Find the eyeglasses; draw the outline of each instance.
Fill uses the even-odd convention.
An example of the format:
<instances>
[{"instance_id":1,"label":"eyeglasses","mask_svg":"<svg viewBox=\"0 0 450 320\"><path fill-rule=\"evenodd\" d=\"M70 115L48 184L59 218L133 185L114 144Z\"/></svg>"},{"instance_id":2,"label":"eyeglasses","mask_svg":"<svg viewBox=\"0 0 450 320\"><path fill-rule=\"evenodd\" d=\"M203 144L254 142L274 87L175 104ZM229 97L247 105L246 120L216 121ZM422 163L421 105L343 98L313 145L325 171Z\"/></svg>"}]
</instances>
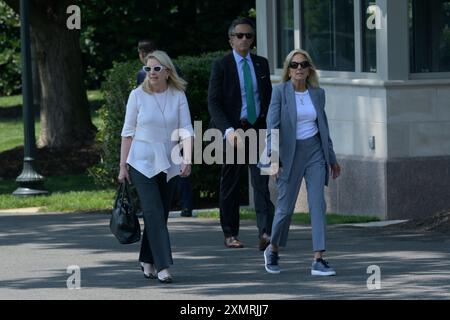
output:
<instances>
[{"instance_id":1,"label":"eyeglasses","mask_svg":"<svg viewBox=\"0 0 450 320\"><path fill-rule=\"evenodd\" d=\"M143 69L146 72L151 72L153 70L156 72L160 72L164 69L165 69L167 68L161 65L152 67L147 66L143 66L142 70Z\"/></svg>"},{"instance_id":2,"label":"eyeglasses","mask_svg":"<svg viewBox=\"0 0 450 320\"><path fill-rule=\"evenodd\" d=\"M294 61L290 62L289 67L289 68L293 69L297 69L300 65L302 69L304 69L311 66L311 64L307 61L306 60L301 62L296 62Z\"/></svg>"},{"instance_id":3,"label":"eyeglasses","mask_svg":"<svg viewBox=\"0 0 450 320\"><path fill-rule=\"evenodd\" d=\"M248 39L252 39L254 36L254 34L252 33L235 33L231 35L234 36L238 38L238 39L242 39L244 36Z\"/></svg>"}]
</instances>

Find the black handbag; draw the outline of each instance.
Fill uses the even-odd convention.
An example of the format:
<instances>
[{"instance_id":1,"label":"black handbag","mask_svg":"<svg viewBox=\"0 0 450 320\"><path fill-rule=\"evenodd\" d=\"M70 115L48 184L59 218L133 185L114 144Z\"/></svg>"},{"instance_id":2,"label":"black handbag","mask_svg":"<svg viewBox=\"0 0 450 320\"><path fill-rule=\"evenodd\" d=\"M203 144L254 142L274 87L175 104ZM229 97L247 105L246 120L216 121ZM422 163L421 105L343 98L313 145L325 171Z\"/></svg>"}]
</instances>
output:
<instances>
[{"instance_id":1,"label":"black handbag","mask_svg":"<svg viewBox=\"0 0 450 320\"><path fill-rule=\"evenodd\" d=\"M132 200L127 182L124 182L119 185L110 220L110 229L111 231L121 244L130 244L139 241L141 236L141 231L140 224L135 212L135 207L132 202Z\"/></svg>"}]
</instances>

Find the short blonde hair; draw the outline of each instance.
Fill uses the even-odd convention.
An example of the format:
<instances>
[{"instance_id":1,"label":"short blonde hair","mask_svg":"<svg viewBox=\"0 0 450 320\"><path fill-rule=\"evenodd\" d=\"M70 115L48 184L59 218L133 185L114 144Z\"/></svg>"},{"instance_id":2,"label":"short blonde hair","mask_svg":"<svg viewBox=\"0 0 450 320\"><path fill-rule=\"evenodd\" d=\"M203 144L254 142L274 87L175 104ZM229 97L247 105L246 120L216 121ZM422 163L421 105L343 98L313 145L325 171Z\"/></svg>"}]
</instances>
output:
<instances>
[{"instance_id":1,"label":"short blonde hair","mask_svg":"<svg viewBox=\"0 0 450 320\"><path fill-rule=\"evenodd\" d=\"M282 77L283 82L287 82L290 78L289 65L295 55L299 54L303 55L310 64L310 72L308 77L306 81L307 81L308 86L317 87L319 86L319 78L317 73L316 68L309 53L304 50L300 49L293 49L287 56L284 62L283 68Z\"/></svg>"},{"instance_id":2,"label":"short blonde hair","mask_svg":"<svg viewBox=\"0 0 450 320\"><path fill-rule=\"evenodd\" d=\"M181 91L186 91L187 82L179 76L173 63L165 51L157 50L149 54L145 58L145 63L147 63L149 59L155 59L165 67L166 67L169 74L168 81L168 86L173 87ZM154 91L147 76L146 77L142 85L143 90L148 93L153 93Z\"/></svg>"}]
</instances>

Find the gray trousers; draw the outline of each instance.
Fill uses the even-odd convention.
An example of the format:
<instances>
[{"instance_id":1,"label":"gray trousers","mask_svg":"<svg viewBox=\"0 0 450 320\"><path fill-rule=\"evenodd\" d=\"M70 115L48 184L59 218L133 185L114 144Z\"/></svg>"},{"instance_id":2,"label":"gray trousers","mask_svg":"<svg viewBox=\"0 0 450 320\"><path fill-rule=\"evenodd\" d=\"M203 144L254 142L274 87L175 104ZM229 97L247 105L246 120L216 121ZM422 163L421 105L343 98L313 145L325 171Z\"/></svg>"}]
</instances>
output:
<instances>
[{"instance_id":1,"label":"gray trousers","mask_svg":"<svg viewBox=\"0 0 450 320\"><path fill-rule=\"evenodd\" d=\"M319 136L315 136L304 140L297 140L295 150L295 154L291 172L282 172L277 180L278 192L278 197L271 235L271 243L277 246L284 247L286 246L292 215L294 211L301 184L303 178L305 178L306 183L308 203L311 217L313 251L325 251L326 231L326 205L324 197L324 189L327 166L326 165Z\"/></svg>"},{"instance_id":2,"label":"gray trousers","mask_svg":"<svg viewBox=\"0 0 450 320\"><path fill-rule=\"evenodd\" d=\"M175 178L166 183L166 173L161 173L149 179L141 173L132 167L130 167L130 171L131 179L137 190L143 213L144 225L139 261L147 263L154 264L158 272L168 267L173 264L170 240L167 225L167 220L171 202Z\"/></svg>"}]
</instances>

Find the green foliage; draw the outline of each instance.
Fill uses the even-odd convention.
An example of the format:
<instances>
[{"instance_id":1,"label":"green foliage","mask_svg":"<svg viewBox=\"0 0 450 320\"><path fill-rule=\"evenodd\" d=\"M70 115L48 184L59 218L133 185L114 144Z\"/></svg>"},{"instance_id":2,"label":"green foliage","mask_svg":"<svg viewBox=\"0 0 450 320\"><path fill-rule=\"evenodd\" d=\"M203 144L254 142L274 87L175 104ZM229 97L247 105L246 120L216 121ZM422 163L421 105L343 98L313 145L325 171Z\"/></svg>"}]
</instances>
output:
<instances>
[{"instance_id":1,"label":"green foliage","mask_svg":"<svg viewBox=\"0 0 450 320\"><path fill-rule=\"evenodd\" d=\"M0 0L0 76L0 96L10 95L18 93L21 87L20 47L20 31L19 18L9 6L7 6L5 2Z\"/></svg>"},{"instance_id":2,"label":"green foliage","mask_svg":"<svg viewBox=\"0 0 450 320\"><path fill-rule=\"evenodd\" d=\"M82 50L88 88L98 88L103 79L103 71L112 68L112 56L117 61L127 61L133 59L138 59L137 48L138 39L149 38L154 40L159 48L168 52L171 57L177 57L181 55L194 55L217 50L224 50L228 48L227 30L232 20L238 16L249 14L249 10L255 6L255 0L217 0L213 1L193 0L147 0L125 1L91 0L79 0L75 2L80 6L82 14L82 27L80 37L80 42Z\"/></svg>"},{"instance_id":3,"label":"green foliage","mask_svg":"<svg viewBox=\"0 0 450 320\"><path fill-rule=\"evenodd\" d=\"M100 164L90 169L89 172L95 179L96 183L105 186L113 186L117 184L117 180L120 157L121 132L125 115L126 105L130 91L135 87L137 70L142 66L138 60L135 61L120 63L114 63L114 67L106 73L106 79L102 86L102 92L106 103L99 109L98 114L101 120L97 137L98 141L102 144L103 148L102 160Z\"/></svg>"},{"instance_id":4,"label":"green foliage","mask_svg":"<svg viewBox=\"0 0 450 320\"><path fill-rule=\"evenodd\" d=\"M137 60L133 62L115 63L114 68L107 73L106 81L101 85L106 104L98 111L102 124L99 129L98 139L103 145L102 162L97 166L90 169L90 174L94 176L97 183L107 186L116 185L119 169L121 134L124 119L127 100L130 92L135 86L135 78L141 64ZM214 59L223 55L223 52L214 52L194 57L190 56L184 56L174 59L174 63L181 71L184 79L188 81L187 94L191 115L193 121L202 121L203 132L208 129L209 121L209 115L207 105L207 94L211 63ZM191 178L195 195L197 199L201 197L212 199L217 197L217 191L220 166L194 165Z\"/></svg>"},{"instance_id":5,"label":"green foliage","mask_svg":"<svg viewBox=\"0 0 450 320\"><path fill-rule=\"evenodd\" d=\"M380 219L374 216L352 215L344 215L329 213L326 214L327 225L358 223L366 223L370 222L379 221ZM306 213L293 213L291 222L294 224L311 225L311 219L310 214ZM244 209L240 208L240 220L256 220L256 213L254 209ZM220 215L219 211L215 210L210 211L197 212L196 216L200 218L211 218L218 219Z\"/></svg>"}]
</instances>

